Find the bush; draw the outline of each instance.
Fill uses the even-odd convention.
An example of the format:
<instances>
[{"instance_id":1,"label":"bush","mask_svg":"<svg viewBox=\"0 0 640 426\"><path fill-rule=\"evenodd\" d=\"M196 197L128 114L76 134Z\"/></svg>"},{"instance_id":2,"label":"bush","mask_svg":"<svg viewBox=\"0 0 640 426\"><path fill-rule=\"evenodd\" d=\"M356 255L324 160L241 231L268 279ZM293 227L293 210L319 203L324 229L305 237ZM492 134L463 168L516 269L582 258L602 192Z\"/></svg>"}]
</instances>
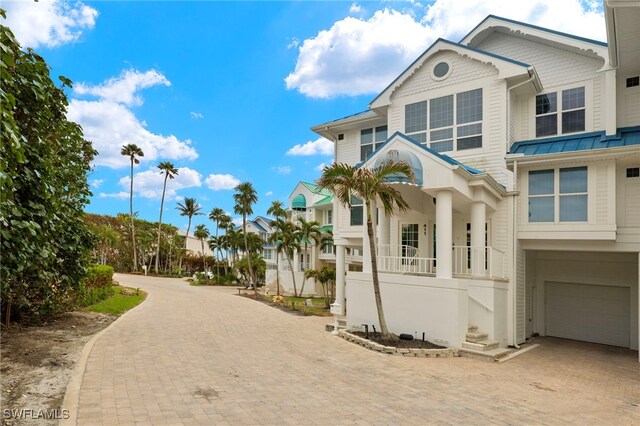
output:
<instances>
[{"instance_id":1,"label":"bush","mask_svg":"<svg viewBox=\"0 0 640 426\"><path fill-rule=\"evenodd\" d=\"M85 306L94 304L107 298L114 294L114 291L112 287L114 270L111 266L103 265L95 265L88 268L87 273L81 284L77 302L78 306Z\"/></svg>"}]
</instances>

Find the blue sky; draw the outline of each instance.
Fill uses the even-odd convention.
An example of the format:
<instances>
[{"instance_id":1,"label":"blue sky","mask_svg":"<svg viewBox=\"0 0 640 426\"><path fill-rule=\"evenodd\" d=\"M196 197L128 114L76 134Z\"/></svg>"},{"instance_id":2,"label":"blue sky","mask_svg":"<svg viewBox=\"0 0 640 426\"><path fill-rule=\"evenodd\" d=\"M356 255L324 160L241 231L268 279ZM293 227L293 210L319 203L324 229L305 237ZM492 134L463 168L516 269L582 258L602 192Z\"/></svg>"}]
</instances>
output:
<instances>
[{"instance_id":1,"label":"blue sky","mask_svg":"<svg viewBox=\"0 0 640 426\"><path fill-rule=\"evenodd\" d=\"M32 46L52 66L52 76L63 75L74 81L68 117L81 124L99 152L90 180L94 195L86 211L104 214L128 212L128 160L118 154L123 143L137 143L146 153L136 170L134 208L144 220L158 220L162 180L155 167L159 161L172 161L180 170L179 176L168 184L164 221L186 229L186 219L179 216L174 206L184 197L195 197L207 213L215 206L233 212L232 187L240 181L252 181L260 197L254 213L263 215L273 199L285 201L298 180L312 181L319 176L318 166L332 162L332 144L308 130L313 125L364 110L377 93L439 36L457 40L490 13L598 39L605 37L601 4L576 0L534 0L523 6L509 0L410 2L63 2L56 0L42 0L38 3L3 1L8 23L24 46ZM214 227L204 216L193 221Z\"/></svg>"}]
</instances>

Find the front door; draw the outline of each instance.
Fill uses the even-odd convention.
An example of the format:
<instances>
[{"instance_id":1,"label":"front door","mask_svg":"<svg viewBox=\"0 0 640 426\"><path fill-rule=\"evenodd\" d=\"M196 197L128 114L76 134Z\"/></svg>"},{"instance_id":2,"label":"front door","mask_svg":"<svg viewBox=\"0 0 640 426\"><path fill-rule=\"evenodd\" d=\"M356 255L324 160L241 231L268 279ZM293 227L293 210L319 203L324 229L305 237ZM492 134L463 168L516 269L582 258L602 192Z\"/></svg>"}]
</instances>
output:
<instances>
[{"instance_id":1,"label":"front door","mask_svg":"<svg viewBox=\"0 0 640 426\"><path fill-rule=\"evenodd\" d=\"M416 257L418 253L419 243L419 232L418 234L419 224L402 224L401 231L401 254L402 258L411 258Z\"/></svg>"}]
</instances>

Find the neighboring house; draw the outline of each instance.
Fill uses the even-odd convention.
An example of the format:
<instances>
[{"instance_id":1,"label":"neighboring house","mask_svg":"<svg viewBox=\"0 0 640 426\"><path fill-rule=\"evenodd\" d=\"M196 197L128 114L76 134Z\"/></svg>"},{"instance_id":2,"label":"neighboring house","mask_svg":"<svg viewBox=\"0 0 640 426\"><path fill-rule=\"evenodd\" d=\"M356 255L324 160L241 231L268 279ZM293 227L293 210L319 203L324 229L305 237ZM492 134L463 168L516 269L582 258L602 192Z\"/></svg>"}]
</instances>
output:
<instances>
[{"instance_id":1,"label":"neighboring house","mask_svg":"<svg viewBox=\"0 0 640 426\"><path fill-rule=\"evenodd\" d=\"M301 249L290 262L294 271L297 289L300 291L305 269L319 269L326 265L335 268L335 255L333 243L330 239L333 231L333 195L329 190L321 188L316 184L305 182L299 182L289 197L288 210L288 220L296 223L300 217L309 222L314 221L318 222L325 240L325 244L316 245L313 241L309 242L305 253L304 242L301 242ZM293 295L293 278L288 261L284 253L280 253L279 266L279 275L281 290ZM274 251L273 257L264 255L268 269L266 281L272 288L276 282L276 260ZM322 287L311 279L306 282L304 289L304 295L322 294ZM361 269L362 256L355 249L352 256L348 259L355 269Z\"/></svg>"},{"instance_id":2,"label":"neighboring house","mask_svg":"<svg viewBox=\"0 0 640 426\"><path fill-rule=\"evenodd\" d=\"M198 256L202 256L202 248L201 241L193 236L193 230L191 230L190 234L186 242L186 248L188 252L192 255ZM213 256L213 253L209 246L206 240L204 246L205 256ZM178 234L184 237L186 232L179 229Z\"/></svg>"},{"instance_id":3,"label":"neighboring house","mask_svg":"<svg viewBox=\"0 0 640 426\"><path fill-rule=\"evenodd\" d=\"M265 260L271 259L275 254L275 250L274 245L269 242L270 237L273 232L271 225L273 219L261 216L257 216L251 220L247 220L246 227L247 233L254 233L260 235L263 241L263 250L261 254ZM242 230L242 225L240 225L235 229ZM241 249L238 255L243 256L243 252Z\"/></svg>"},{"instance_id":4,"label":"neighboring house","mask_svg":"<svg viewBox=\"0 0 640 426\"><path fill-rule=\"evenodd\" d=\"M408 161L418 178L414 183L395 182L411 209L388 217L379 208L376 235L383 307L391 333L424 333L431 341L453 347L461 347L472 324L501 346L516 346L535 334L587 341L638 349L640 219L640 5L636 2L609 1L605 3L608 44L494 16L487 17L458 43L439 39L372 101L367 111L313 127L314 132L335 142L335 161L370 168L390 159ZM349 211L334 202L332 216L337 272L337 297L331 312L347 316L347 325L377 324L366 226L362 226L362 206L356 200ZM363 249L363 272L349 271L344 261L347 248Z\"/></svg>"}]
</instances>

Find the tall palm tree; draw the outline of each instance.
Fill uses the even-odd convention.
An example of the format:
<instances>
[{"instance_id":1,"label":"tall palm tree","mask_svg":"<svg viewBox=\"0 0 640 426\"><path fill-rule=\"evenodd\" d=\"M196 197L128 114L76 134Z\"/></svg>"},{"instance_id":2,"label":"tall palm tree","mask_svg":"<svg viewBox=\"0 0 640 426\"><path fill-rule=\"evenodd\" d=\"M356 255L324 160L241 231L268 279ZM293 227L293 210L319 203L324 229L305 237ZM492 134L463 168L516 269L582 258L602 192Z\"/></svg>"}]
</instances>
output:
<instances>
[{"instance_id":1,"label":"tall palm tree","mask_svg":"<svg viewBox=\"0 0 640 426\"><path fill-rule=\"evenodd\" d=\"M296 224L282 219L277 219L279 231L278 234L274 234L274 241L276 245L277 252L283 252L287 259L292 275L292 279L294 290L294 295L297 295L297 291L295 277L295 269L293 268L292 261L297 252L301 250L300 244L301 236L299 232L299 229Z\"/></svg>"},{"instance_id":2,"label":"tall palm tree","mask_svg":"<svg viewBox=\"0 0 640 426\"><path fill-rule=\"evenodd\" d=\"M139 164L140 162L137 157L143 157L144 155L143 151L135 144L122 145L121 154L130 158L130 228L132 245L133 261L132 271L137 271L137 257L135 239L134 219L132 198L133 196L133 189L134 173L133 175L134 164Z\"/></svg>"},{"instance_id":3,"label":"tall palm tree","mask_svg":"<svg viewBox=\"0 0 640 426\"><path fill-rule=\"evenodd\" d=\"M307 221L301 217L296 220L299 222L299 231L301 240L304 244L303 259L303 273L308 269L306 266L306 260L308 245L310 243L314 243L317 247L320 244L322 236L322 231L320 225L317 221ZM299 296L302 297L304 288L306 281L306 276L303 274L303 279L300 294Z\"/></svg>"},{"instance_id":4,"label":"tall palm tree","mask_svg":"<svg viewBox=\"0 0 640 426\"><path fill-rule=\"evenodd\" d=\"M235 188L236 193L233 196L235 202L234 211L237 214L241 214L243 219L244 246L247 247L247 239L246 228L247 216L253 214L253 206L258 200L257 194L253 186L250 182L245 182L238 184ZM253 281L251 275L252 268L251 267L251 260L246 250L245 255L247 259L250 281ZM254 293L257 297L257 285L253 282Z\"/></svg>"},{"instance_id":5,"label":"tall palm tree","mask_svg":"<svg viewBox=\"0 0 640 426\"><path fill-rule=\"evenodd\" d=\"M272 201L271 205L267 211L267 214L272 216L276 219L271 223L271 227L275 230L269 238L269 242L277 246L277 242L280 237L281 232L279 219L285 220L287 215L284 205L281 201L274 200L276 201ZM276 248L276 285L277 295L280 296L279 269L279 258L280 252Z\"/></svg>"},{"instance_id":6,"label":"tall palm tree","mask_svg":"<svg viewBox=\"0 0 640 426\"><path fill-rule=\"evenodd\" d=\"M225 213L219 220L219 226L225 230L225 235L229 228L232 224L232 218ZM218 247L220 258L222 258L222 254L221 252L224 247L224 249L228 260L229 255L228 248L228 240L226 234ZM224 266L224 270L226 276L227 273L227 262L225 261Z\"/></svg>"},{"instance_id":7,"label":"tall palm tree","mask_svg":"<svg viewBox=\"0 0 640 426\"><path fill-rule=\"evenodd\" d=\"M363 168L357 168L353 166L341 163L333 164L325 168L318 183L322 187L331 190L338 201L344 206L350 206L351 196L354 195L362 199L366 208L367 228L371 258L373 285L378 317L382 335L387 338L389 334L384 314L381 298L377 264L377 256L373 231L372 208L379 200L387 215L391 216L395 207L402 212L408 210L408 205L400 193L389 183L392 179L397 182L399 177L403 180L411 182L415 181L415 176L410 166L405 162L398 162L386 161L378 167L373 169Z\"/></svg>"},{"instance_id":8,"label":"tall palm tree","mask_svg":"<svg viewBox=\"0 0 640 426\"><path fill-rule=\"evenodd\" d=\"M232 225L227 228L225 238L225 243L228 249L231 253L231 266L234 267L235 265L236 257L240 247L242 246L243 235L241 229L237 229Z\"/></svg>"},{"instance_id":9,"label":"tall palm tree","mask_svg":"<svg viewBox=\"0 0 640 426\"><path fill-rule=\"evenodd\" d=\"M208 229L203 225L201 224L196 226L194 233L194 236L201 242L203 262L203 272L206 272L206 259L204 243L207 238L208 238L210 234Z\"/></svg>"},{"instance_id":10,"label":"tall palm tree","mask_svg":"<svg viewBox=\"0 0 640 426\"><path fill-rule=\"evenodd\" d=\"M158 274L159 272L159 258L161 235L161 230L163 210L164 201L166 189L167 181L169 179L174 179L175 176L178 175L178 171L175 167L173 163L169 162L160 162L157 166L160 171L160 174L164 174L163 190L162 195L160 210L160 214L158 228L157 242L155 264L155 273Z\"/></svg>"},{"instance_id":11,"label":"tall palm tree","mask_svg":"<svg viewBox=\"0 0 640 426\"><path fill-rule=\"evenodd\" d=\"M209 219L215 222L216 226L215 236L217 240L218 236L220 222L221 220L226 214L223 209L216 207L211 210L209 215ZM219 269L219 262L216 262L216 273L219 279L220 272ZM216 253L216 260L218 260L219 248L220 248L219 243L217 247L218 251Z\"/></svg>"},{"instance_id":12,"label":"tall palm tree","mask_svg":"<svg viewBox=\"0 0 640 426\"><path fill-rule=\"evenodd\" d=\"M198 215L202 215L201 211L202 207L197 203L195 198L185 198L183 203L178 203L177 209L180 211L180 216L188 216L188 226L186 231L185 240L185 247L188 241L189 233L192 220L192 217ZM179 263L179 269L183 268L182 267L182 263L183 259L181 255Z\"/></svg>"}]
</instances>

